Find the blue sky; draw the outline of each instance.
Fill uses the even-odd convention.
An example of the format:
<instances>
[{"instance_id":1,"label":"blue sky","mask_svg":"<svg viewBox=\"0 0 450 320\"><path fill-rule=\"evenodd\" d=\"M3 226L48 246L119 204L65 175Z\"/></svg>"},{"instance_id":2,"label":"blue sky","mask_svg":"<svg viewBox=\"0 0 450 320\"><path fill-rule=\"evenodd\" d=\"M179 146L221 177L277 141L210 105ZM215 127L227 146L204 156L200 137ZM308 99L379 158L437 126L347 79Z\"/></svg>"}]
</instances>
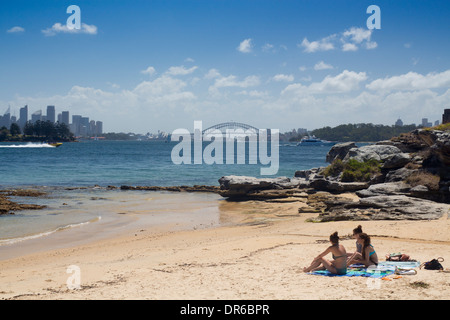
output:
<instances>
[{"instance_id":1,"label":"blue sky","mask_svg":"<svg viewBox=\"0 0 450 320\"><path fill-rule=\"evenodd\" d=\"M159 129L169 131L179 128L192 129L194 120L203 120L205 126L231 120L243 122L262 128L277 128L283 131L301 127L309 129L346 123L372 122L391 125L400 116L405 123L419 123L424 116L433 121L440 119L444 108L450 108L450 1L277 1L253 0L113 1L94 0L86 1L17 1L0 2L0 114L10 106L18 115L20 107L28 103L31 112L55 105L58 113L65 110L103 121L105 131L155 132ZM66 32L67 7L72 4L80 6L82 29L78 32ZM368 30L366 8L373 3L381 8L381 30Z\"/></svg>"}]
</instances>

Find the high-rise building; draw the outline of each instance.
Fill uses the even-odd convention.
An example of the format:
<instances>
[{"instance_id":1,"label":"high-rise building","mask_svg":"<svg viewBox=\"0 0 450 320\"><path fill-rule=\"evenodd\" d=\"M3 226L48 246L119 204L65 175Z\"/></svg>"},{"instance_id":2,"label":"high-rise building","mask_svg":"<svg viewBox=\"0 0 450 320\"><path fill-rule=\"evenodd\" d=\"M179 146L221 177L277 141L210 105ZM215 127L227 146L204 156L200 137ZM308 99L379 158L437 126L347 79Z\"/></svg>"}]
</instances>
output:
<instances>
[{"instance_id":1,"label":"high-rise building","mask_svg":"<svg viewBox=\"0 0 450 320\"><path fill-rule=\"evenodd\" d=\"M444 113L442 117L442 124L450 123L450 109L446 109L445 108Z\"/></svg>"},{"instance_id":2,"label":"high-rise building","mask_svg":"<svg viewBox=\"0 0 450 320\"><path fill-rule=\"evenodd\" d=\"M23 131L23 129L27 121L28 121L28 105L26 105L22 108L20 108L20 112L19 125Z\"/></svg>"},{"instance_id":3,"label":"high-rise building","mask_svg":"<svg viewBox=\"0 0 450 320\"><path fill-rule=\"evenodd\" d=\"M431 127L432 125L432 123L430 122L428 122L428 118L422 118L422 126L425 127Z\"/></svg>"},{"instance_id":4,"label":"high-rise building","mask_svg":"<svg viewBox=\"0 0 450 320\"><path fill-rule=\"evenodd\" d=\"M72 115L72 124L70 125L70 129L72 133L76 136L79 136L80 134L81 118L83 117L80 115Z\"/></svg>"},{"instance_id":5,"label":"high-rise building","mask_svg":"<svg viewBox=\"0 0 450 320\"><path fill-rule=\"evenodd\" d=\"M89 135L89 129L90 125L89 124L89 117L82 117L80 123L80 136L85 136Z\"/></svg>"},{"instance_id":6,"label":"high-rise building","mask_svg":"<svg viewBox=\"0 0 450 320\"><path fill-rule=\"evenodd\" d=\"M98 136L103 134L103 125L102 121L97 121L96 124L96 135Z\"/></svg>"},{"instance_id":7,"label":"high-rise building","mask_svg":"<svg viewBox=\"0 0 450 320\"><path fill-rule=\"evenodd\" d=\"M92 135L95 136L96 134L96 125L95 120L91 120L89 123L89 131L88 133L91 137Z\"/></svg>"},{"instance_id":8,"label":"high-rise building","mask_svg":"<svg viewBox=\"0 0 450 320\"><path fill-rule=\"evenodd\" d=\"M39 110L35 112L31 115L31 122L34 123L37 121L42 121L42 110Z\"/></svg>"},{"instance_id":9,"label":"high-rise building","mask_svg":"<svg viewBox=\"0 0 450 320\"><path fill-rule=\"evenodd\" d=\"M11 122L10 107L8 107L8 108L2 117L0 117L0 127L5 127L9 129Z\"/></svg>"},{"instance_id":10,"label":"high-rise building","mask_svg":"<svg viewBox=\"0 0 450 320\"><path fill-rule=\"evenodd\" d=\"M51 123L55 123L55 106L48 105L47 108L46 121L50 121Z\"/></svg>"},{"instance_id":11,"label":"high-rise building","mask_svg":"<svg viewBox=\"0 0 450 320\"><path fill-rule=\"evenodd\" d=\"M67 124L65 125L69 125L69 111L63 111L61 115L62 115L61 122Z\"/></svg>"}]
</instances>

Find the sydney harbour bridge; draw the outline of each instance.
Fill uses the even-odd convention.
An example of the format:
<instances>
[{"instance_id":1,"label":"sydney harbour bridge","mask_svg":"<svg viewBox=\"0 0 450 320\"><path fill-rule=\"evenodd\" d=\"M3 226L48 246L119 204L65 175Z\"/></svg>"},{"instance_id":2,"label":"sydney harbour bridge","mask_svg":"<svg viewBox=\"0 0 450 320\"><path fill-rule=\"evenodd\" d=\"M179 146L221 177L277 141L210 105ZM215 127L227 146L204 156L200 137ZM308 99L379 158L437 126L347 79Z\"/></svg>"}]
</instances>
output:
<instances>
[{"instance_id":1,"label":"sydney harbour bridge","mask_svg":"<svg viewBox=\"0 0 450 320\"><path fill-rule=\"evenodd\" d=\"M227 130L237 131L242 128L243 133L248 132L246 133L251 132L255 134L259 134L259 129L253 126L247 124L231 121L230 122L226 122L217 124L210 127L202 131L203 135L210 133L211 133L216 130L220 130L223 134L227 134Z\"/></svg>"}]
</instances>

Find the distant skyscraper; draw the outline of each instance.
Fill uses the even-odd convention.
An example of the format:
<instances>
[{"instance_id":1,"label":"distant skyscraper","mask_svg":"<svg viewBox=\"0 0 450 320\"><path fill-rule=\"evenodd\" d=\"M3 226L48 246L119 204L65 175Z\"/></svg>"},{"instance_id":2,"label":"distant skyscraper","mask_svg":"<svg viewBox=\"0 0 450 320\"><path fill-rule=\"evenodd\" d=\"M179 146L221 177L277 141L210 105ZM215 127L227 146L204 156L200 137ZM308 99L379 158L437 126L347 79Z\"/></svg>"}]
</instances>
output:
<instances>
[{"instance_id":1,"label":"distant skyscraper","mask_svg":"<svg viewBox=\"0 0 450 320\"><path fill-rule=\"evenodd\" d=\"M95 120L91 120L89 123L89 127L88 134L90 135L94 135L95 137L96 131L96 125Z\"/></svg>"},{"instance_id":2,"label":"distant skyscraper","mask_svg":"<svg viewBox=\"0 0 450 320\"><path fill-rule=\"evenodd\" d=\"M85 136L89 135L89 117L82 117L80 123L80 136Z\"/></svg>"},{"instance_id":3,"label":"distant skyscraper","mask_svg":"<svg viewBox=\"0 0 450 320\"><path fill-rule=\"evenodd\" d=\"M401 119L400 118L395 122L395 126L403 126L403 123Z\"/></svg>"},{"instance_id":4,"label":"distant skyscraper","mask_svg":"<svg viewBox=\"0 0 450 320\"><path fill-rule=\"evenodd\" d=\"M102 121L97 121L96 124L96 135L98 136L103 134L103 125Z\"/></svg>"},{"instance_id":5,"label":"distant skyscraper","mask_svg":"<svg viewBox=\"0 0 450 320\"><path fill-rule=\"evenodd\" d=\"M20 112L19 125L21 128L22 129L24 128L26 123L28 120L28 106L26 105L22 108L20 108Z\"/></svg>"},{"instance_id":6,"label":"distant skyscraper","mask_svg":"<svg viewBox=\"0 0 450 320\"><path fill-rule=\"evenodd\" d=\"M9 129L9 128L11 124L11 118L10 111L10 107L8 107L8 108L4 114L2 118L1 116L0 123L0 127L4 127L3 126Z\"/></svg>"},{"instance_id":7,"label":"distant skyscraper","mask_svg":"<svg viewBox=\"0 0 450 320\"><path fill-rule=\"evenodd\" d=\"M60 122L67 124L65 125L69 125L69 111L63 111L61 115L62 115L62 121Z\"/></svg>"},{"instance_id":8,"label":"distant skyscraper","mask_svg":"<svg viewBox=\"0 0 450 320\"><path fill-rule=\"evenodd\" d=\"M450 109L446 109L445 108L444 113L442 117L442 124L450 123Z\"/></svg>"},{"instance_id":9,"label":"distant skyscraper","mask_svg":"<svg viewBox=\"0 0 450 320\"><path fill-rule=\"evenodd\" d=\"M55 121L55 106L47 106L47 109L46 120L51 122L54 123Z\"/></svg>"},{"instance_id":10,"label":"distant skyscraper","mask_svg":"<svg viewBox=\"0 0 450 320\"><path fill-rule=\"evenodd\" d=\"M42 121L42 112L43 111L39 110L35 112L31 115L31 122L34 123L37 121Z\"/></svg>"},{"instance_id":11,"label":"distant skyscraper","mask_svg":"<svg viewBox=\"0 0 450 320\"><path fill-rule=\"evenodd\" d=\"M425 127L431 127L432 125L432 123L430 122L428 122L428 118L422 118L422 126Z\"/></svg>"},{"instance_id":12,"label":"distant skyscraper","mask_svg":"<svg viewBox=\"0 0 450 320\"><path fill-rule=\"evenodd\" d=\"M83 117L80 115L72 115L72 118L71 131L75 136L79 136L80 134L81 118Z\"/></svg>"}]
</instances>

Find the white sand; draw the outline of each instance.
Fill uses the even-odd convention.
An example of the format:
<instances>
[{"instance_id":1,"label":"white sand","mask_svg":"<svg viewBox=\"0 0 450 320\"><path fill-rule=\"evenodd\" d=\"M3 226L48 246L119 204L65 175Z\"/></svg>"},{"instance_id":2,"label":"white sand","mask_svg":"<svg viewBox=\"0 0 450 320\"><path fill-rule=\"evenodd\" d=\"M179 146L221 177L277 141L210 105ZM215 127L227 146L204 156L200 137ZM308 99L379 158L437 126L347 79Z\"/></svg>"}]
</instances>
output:
<instances>
[{"instance_id":1,"label":"white sand","mask_svg":"<svg viewBox=\"0 0 450 320\"><path fill-rule=\"evenodd\" d=\"M386 253L401 251L422 262L439 257L445 257L444 268L450 267L450 222L446 217L433 221L380 221L309 223L304 221L315 214L297 214L297 209L302 203L264 203L251 201L238 203L230 203L223 201L219 205L221 222L232 222L237 225L182 231L169 231L165 228L142 228L126 231L123 235L78 245L74 247L45 251L6 260L0 261L0 298L5 299L425 299L430 300L450 298L450 274L436 271L418 270L418 274L397 279L375 281L360 277L328 277L305 274L301 270L310 263L311 259L328 247L326 241L332 232L338 231L341 236L349 234L359 224L363 225L363 230L372 236L372 241L381 261ZM66 283L70 274L65 272L70 264L80 267L81 290L69 290ZM354 250L355 241L351 239L341 241L348 251ZM428 287L418 287L413 284L420 282L425 283Z\"/></svg>"}]
</instances>

